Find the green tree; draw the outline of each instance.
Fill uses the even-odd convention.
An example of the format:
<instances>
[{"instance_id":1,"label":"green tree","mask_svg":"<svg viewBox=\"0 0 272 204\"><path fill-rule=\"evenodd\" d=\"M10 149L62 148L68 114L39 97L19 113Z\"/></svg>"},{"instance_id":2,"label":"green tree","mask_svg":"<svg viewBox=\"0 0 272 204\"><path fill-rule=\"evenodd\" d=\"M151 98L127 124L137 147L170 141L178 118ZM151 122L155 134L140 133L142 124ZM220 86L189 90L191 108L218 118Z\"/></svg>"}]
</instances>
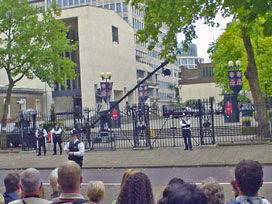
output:
<instances>
[{"instance_id":1,"label":"green tree","mask_svg":"<svg viewBox=\"0 0 272 204\"><path fill-rule=\"evenodd\" d=\"M225 31L217 40L210 49L211 58L213 62L215 80L218 85L223 89L223 92L232 92L229 88L228 81L228 77L226 74L229 68L228 69L227 63L229 59L238 59L241 61L241 65L240 69L244 72L246 72L247 66L247 54L244 46L240 27L241 25L239 21L235 21L228 25ZM252 39L252 44L256 59L257 68L259 80L260 88L262 92L267 96L272 96L272 74L271 70L272 64L271 56L272 52L272 37L265 37L263 34L263 29L260 25L264 23L261 19L260 21L255 24L254 30L251 35ZM248 80L244 76L243 81L243 90L250 90Z\"/></svg>"},{"instance_id":2,"label":"green tree","mask_svg":"<svg viewBox=\"0 0 272 204\"><path fill-rule=\"evenodd\" d=\"M272 4L271 0L200 0L196 1L182 0L126 0L137 8L145 11L144 19L145 27L137 33L140 42L149 42L148 49L153 49L155 45L159 43L159 36L162 36L160 29L167 26L168 30L166 35L162 37L162 43L160 43L162 48L160 55L163 58L168 59L173 61L178 52L177 45L177 39L176 34L180 32L185 35L185 39L182 43L187 46L196 37L195 26L196 21L203 18L206 24L213 26L217 26L218 24L215 20L215 15L221 12L224 16L234 15L234 20L238 19L241 24L240 31L242 35L243 42L247 55L247 67L245 73L255 104L264 104L264 99L260 88L254 50L253 50L251 38L251 33L254 29L254 25L259 18L263 18L264 23L262 24L264 35L269 36L272 34ZM265 114L267 111L265 106L258 106L257 110L258 116L263 117L259 119L260 135L266 135L268 128L268 118Z\"/></svg>"},{"instance_id":3,"label":"green tree","mask_svg":"<svg viewBox=\"0 0 272 204\"><path fill-rule=\"evenodd\" d=\"M31 79L37 78L51 85L55 82L61 82L64 86L67 79L73 79L75 76L75 64L70 59L62 57L64 52L70 52L76 49L76 44L73 44L65 37L68 30L63 21L55 19L61 14L59 9L55 6L39 15L38 14L38 9L28 5L26 0L1 0L0 5L0 69L3 69L8 80L8 84L1 122L2 126L2 138L5 137L6 131L6 123L8 107L11 97L12 90L16 83L24 78Z\"/></svg>"}]
</instances>

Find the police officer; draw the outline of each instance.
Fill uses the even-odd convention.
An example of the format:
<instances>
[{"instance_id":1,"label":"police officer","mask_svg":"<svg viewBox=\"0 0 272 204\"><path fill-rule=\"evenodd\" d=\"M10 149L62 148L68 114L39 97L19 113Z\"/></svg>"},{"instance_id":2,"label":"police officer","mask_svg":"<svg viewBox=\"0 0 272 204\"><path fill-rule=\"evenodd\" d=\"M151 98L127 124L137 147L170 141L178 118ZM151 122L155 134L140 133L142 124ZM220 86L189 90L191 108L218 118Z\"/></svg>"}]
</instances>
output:
<instances>
[{"instance_id":1,"label":"police officer","mask_svg":"<svg viewBox=\"0 0 272 204\"><path fill-rule=\"evenodd\" d=\"M56 123L54 128L51 130L51 134L54 147L53 148L53 155L56 155L57 151L57 142L59 147L60 153L61 156L62 152L62 138L61 138L63 130L62 132L62 128L61 128L59 123Z\"/></svg>"},{"instance_id":2,"label":"police officer","mask_svg":"<svg viewBox=\"0 0 272 204\"><path fill-rule=\"evenodd\" d=\"M182 129L182 133L184 140L185 145L185 149L183 150L188 150L188 149L192 150L191 135L190 125L191 123L190 119L187 119L187 117L185 113L183 113L182 120L180 121L180 125Z\"/></svg>"},{"instance_id":3,"label":"police officer","mask_svg":"<svg viewBox=\"0 0 272 204\"><path fill-rule=\"evenodd\" d=\"M64 150L67 154L68 156L68 160L72 160L76 162L82 168L83 157L85 150L85 148L84 143L79 140L78 135L79 137L79 132L74 127L71 132L71 141L66 144L64 148Z\"/></svg>"},{"instance_id":4,"label":"police officer","mask_svg":"<svg viewBox=\"0 0 272 204\"><path fill-rule=\"evenodd\" d=\"M43 147L44 155L45 157L46 155L45 139L47 136L47 131L43 128L43 124L39 124L39 128L36 131L35 135L37 139L38 143L38 152L37 156L40 156L41 154L41 147Z\"/></svg>"}]
</instances>

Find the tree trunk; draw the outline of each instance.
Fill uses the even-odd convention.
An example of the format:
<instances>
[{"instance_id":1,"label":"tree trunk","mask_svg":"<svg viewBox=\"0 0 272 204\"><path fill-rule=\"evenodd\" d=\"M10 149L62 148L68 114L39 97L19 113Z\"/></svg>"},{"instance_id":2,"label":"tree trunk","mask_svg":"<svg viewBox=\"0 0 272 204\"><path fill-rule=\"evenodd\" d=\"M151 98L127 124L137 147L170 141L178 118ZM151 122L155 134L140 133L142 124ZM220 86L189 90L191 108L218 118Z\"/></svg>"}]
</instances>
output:
<instances>
[{"instance_id":1,"label":"tree trunk","mask_svg":"<svg viewBox=\"0 0 272 204\"><path fill-rule=\"evenodd\" d=\"M6 133L7 118L8 112L8 107L10 103L12 90L13 89L13 85L11 84L9 84L7 91L4 105L2 118L1 121L1 128L0 143L0 147L2 148L6 148L7 146L6 140L7 142Z\"/></svg>"},{"instance_id":2,"label":"tree trunk","mask_svg":"<svg viewBox=\"0 0 272 204\"><path fill-rule=\"evenodd\" d=\"M249 34L248 35L247 30L244 26L242 29L242 33L244 45L247 53L248 65L246 70L245 75L249 83L250 88L255 106L255 109L257 113L259 130L258 132L258 136L261 137L268 137L269 135L269 130L268 117L266 105L260 89L259 83L258 76L257 68L255 59L254 52Z\"/></svg>"}]
</instances>

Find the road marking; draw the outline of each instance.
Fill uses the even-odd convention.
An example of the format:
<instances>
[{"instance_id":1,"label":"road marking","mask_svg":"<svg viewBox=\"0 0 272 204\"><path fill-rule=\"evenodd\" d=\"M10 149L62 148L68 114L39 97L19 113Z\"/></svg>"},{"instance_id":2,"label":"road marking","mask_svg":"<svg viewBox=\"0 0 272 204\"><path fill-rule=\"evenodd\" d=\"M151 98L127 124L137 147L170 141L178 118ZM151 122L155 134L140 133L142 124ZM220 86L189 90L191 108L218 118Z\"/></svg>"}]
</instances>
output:
<instances>
[{"instance_id":1,"label":"road marking","mask_svg":"<svg viewBox=\"0 0 272 204\"><path fill-rule=\"evenodd\" d=\"M120 183L104 183L105 186L119 186L122 184ZM230 183L218 183L221 185L230 185ZM268 184L272 184L272 182L263 182L263 184L266 184L264 185ZM82 186L86 186L89 184L87 183L81 183ZM45 185L51 185L48 183L42 183ZM195 183L196 185L200 185L202 183Z\"/></svg>"}]
</instances>

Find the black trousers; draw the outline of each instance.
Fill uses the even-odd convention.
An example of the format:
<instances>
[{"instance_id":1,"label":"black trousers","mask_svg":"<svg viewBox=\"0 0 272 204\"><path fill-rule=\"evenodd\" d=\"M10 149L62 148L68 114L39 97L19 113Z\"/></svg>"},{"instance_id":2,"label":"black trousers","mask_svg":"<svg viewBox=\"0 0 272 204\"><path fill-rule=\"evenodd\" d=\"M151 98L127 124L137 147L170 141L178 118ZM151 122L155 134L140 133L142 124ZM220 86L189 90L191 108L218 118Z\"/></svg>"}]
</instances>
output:
<instances>
[{"instance_id":1,"label":"black trousers","mask_svg":"<svg viewBox=\"0 0 272 204\"><path fill-rule=\"evenodd\" d=\"M58 144L60 152L61 155L62 153L62 144L61 146L62 142L61 137L60 135L53 135L53 146L54 144L53 150L55 155L57 152L57 144Z\"/></svg>"},{"instance_id":2,"label":"black trousers","mask_svg":"<svg viewBox=\"0 0 272 204\"><path fill-rule=\"evenodd\" d=\"M46 138L42 138L40 139L39 137L38 142L38 155L41 155L41 147L43 147L44 155L46 155L45 139Z\"/></svg>"},{"instance_id":3,"label":"black trousers","mask_svg":"<svg viewBox=\"0 0 272 204\"><path fill-rule=\"evenodd\" d=\"M184 137L185 148L188 149L192 149L191 137L191 133L190 129L183 129L182 131L183 139Z\"/></svg>"}]
</instances>

